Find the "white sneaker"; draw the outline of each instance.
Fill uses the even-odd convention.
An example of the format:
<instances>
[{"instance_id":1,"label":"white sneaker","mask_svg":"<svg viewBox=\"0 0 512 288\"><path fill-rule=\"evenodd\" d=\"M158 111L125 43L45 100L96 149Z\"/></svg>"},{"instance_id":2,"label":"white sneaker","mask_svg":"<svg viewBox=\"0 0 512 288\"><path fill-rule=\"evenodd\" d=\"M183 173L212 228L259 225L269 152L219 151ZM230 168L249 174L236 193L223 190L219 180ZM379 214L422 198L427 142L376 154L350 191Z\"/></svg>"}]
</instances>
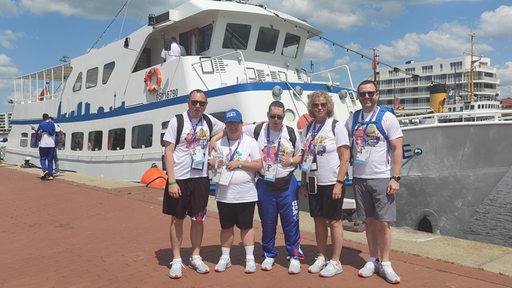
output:
<instances>
[{"instance_id":1,"label":"white sneaker","mask_svg":"<svg viewBox=\"0 0 512 288\"><path fill-rule=\"evenodd\" d=\"M183 266L181 258L179 259L175 259L170 263L171 265L171 267L169 271L169 277L173 279L178 279L182 277L182 268Z\"/></svg>"},{"instance_id":2,"label":"white sneaker","mask_svg":"<svg viewBox=\"0 0 512 288\"><path fill-rule=\"evenodd\" d=\"M323 257L317 257L315 262L308 268L308 272L311 273L317 273L321 271L325 266L326 265L325 258Z\"/></svg>"},{"instance_id":3,"label":"white sneaker","mask_svg":"<svg viewBox=\"0 0 512 288\"><path fill-rule=\"evenodd\" d=\"M370 262L366 262L366 263L358 272L358 274L359 276L364 278L371 277L377 270L376 264L374 262L368 261Z\"/></svg>"},{"instance_id":4,"label":"white sneaker","mask_svg":"<svg viewBox=\"0 0 512 288\"><path fill-rule=\"evenodd\" d=\"M215 267L215 271L218 272L224 272L227 268L231 267L231 262L229 257L221 257L219 260L219 261Z\"/></svg>"},{"instance_id":5,"label":"white sneaker","mask_svg":"<svg viewBox=\"0 0 512 288\"><path fill-rule=\"evenodd\" d=\"M290 261L288 271L289 274L296 274L300 273L300 266L301 264L299 260L294 258L291 258Z\"/></svg>"},{"instance_id":6,"label":"white sneaker","mask_svg":"<svg viewBox=\"0 0 512 288\"><path fill-rule=\"evenodd\" d=\"M256 260L247 258L246 260L245 273L249 274L251 273L255 273L256 271L256 266L255 261Z\"/></svg>"},{"instance_id":7,"label":"white sneaker","mask_svg":"<svg viewBox=\"0 0 512 288\"><path fill-rule=\"evenodd\" d=\"M262 262L261 266L261 270L268 271L272 270L275 259L270 257L266 257L264 261Z\"/></svg>"},{"instance_id":8,"label":"white sneaker","mask_svg":"<svg viewBox=\"0 0 512 288\"><path fill-rule=\"evenodd\" d=\"M197 272L201 274L205 274L209 273L209 267L203 262L201 257L198 257L200 258L194 260L191 256L190 259L190 261L189 266Z\"/></svg>"},{"instance_id":9,"label":"white sneaker","mask_svg":"<svg viewBox=\"0 0 512 288\"><path fill-rule=\"evenodd\" d=\"M400 283L400 278L395 272L392 267L390 262L386 262L390 264L387 264L381 263L381 265L378 271L379 275L384 278L387 282L392 284L396 284Z\"/></svg>"},{"instance_id":10,"label":"white sneaker","mask_svg":"<svg viewBox=\"0 0 512 288\"><path fill-rule=\"evenodd\" d=\"M336 262L332 260L330 260L322 271L321 271L319 275L322 277L330 277L334 276L343 272L343 270L342 266L340 262Z\"/></svg>"}]
</instances>

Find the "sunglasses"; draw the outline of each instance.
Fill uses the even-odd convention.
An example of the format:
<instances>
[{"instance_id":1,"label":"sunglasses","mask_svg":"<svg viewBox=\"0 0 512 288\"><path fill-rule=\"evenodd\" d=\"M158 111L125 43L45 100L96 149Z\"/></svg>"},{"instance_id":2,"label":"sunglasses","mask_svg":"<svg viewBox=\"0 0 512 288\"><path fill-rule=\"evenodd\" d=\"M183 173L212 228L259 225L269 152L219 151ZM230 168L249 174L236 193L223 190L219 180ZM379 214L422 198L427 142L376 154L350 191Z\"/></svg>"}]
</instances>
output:
<instances>
[{"instance_id":1,"label":"sunglasses","mask_svg":"<svg viewBox=\"0 0 512 288\"><path fill-rule=\"evenodd\" d=\"M313 103L313 107L316 108L325 108L327 107L327 103L325 102L321 103Z\"/></svg>"},{"instance_id":2,"label":"sunglasses","mask_svg":"<svg viewBox=\"0 0 512 288\"><path fill-rule=\"evenodd\" d=\"M271 114L270 113L269 118L274 119L283 120L284 116L275 114Z\"/></svg>"},{"instance_id":3,"label":"sunglasses","mask_svg":"<svg viewBox=\"0 0 512 288\"><path fill-rule=\"evenodd\" d=\"M207 105L207 101L206 101L190 100L190 104L193 106L197 106L199 104L200 107L203 107Z\"/></svg>"},{"instance_id":4,"label":"sunglasses","mask_svg":"<svg viewBox=\"0 0 512 288\"><path fill-rule=\"evenodd\" d=\"M369 91L367 92L358 92L358 96L362 98L365 98L367 96L371 98L375 96L377 91Z\"/></svg>"}]
</instances>

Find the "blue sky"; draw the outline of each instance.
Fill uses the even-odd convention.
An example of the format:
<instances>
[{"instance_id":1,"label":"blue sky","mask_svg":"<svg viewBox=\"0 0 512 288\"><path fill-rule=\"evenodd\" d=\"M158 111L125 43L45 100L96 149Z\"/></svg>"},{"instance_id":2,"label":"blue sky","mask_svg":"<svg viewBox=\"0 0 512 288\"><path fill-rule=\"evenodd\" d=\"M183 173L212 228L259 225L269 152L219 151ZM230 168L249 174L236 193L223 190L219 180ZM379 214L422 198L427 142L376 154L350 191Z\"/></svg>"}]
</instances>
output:
<instances>
[{"instance_id":1,"label":"blue sky","mask_svg":"<svg viewBox=\"0 0 512 288\"><path fill-rule=\"evenodd\" d=\"M262 4L306 20L324 33L323 37L371 57L372 49L377 49L381 62L392 65L399 65L408 60L423 61L467 55L470 51L470 33L475 32L475 54L491 58L491 65L497 67L501 97L512 97L512 57L510 53L512 45L512 0L343 0L249 0L254 4ZM127 7L112 24L105 34L99 38L127 0L0 0L0 112L12 111L12 107L6 102L12 95L12 80L17 76L30 73L48 67L60 64L59 60L63 54L72 58L85 53L98 40L96 48L123 37L146 24L148 13L159 14L185 1L169 0L128 1ZM353 53L348 53L343 49L317 37L308 42L303 67L310 72L310 61L313 61L315 71L345 64L350 66L354 83L358 83L372 73L370 62Z\"/></svg>"}]
</instances>

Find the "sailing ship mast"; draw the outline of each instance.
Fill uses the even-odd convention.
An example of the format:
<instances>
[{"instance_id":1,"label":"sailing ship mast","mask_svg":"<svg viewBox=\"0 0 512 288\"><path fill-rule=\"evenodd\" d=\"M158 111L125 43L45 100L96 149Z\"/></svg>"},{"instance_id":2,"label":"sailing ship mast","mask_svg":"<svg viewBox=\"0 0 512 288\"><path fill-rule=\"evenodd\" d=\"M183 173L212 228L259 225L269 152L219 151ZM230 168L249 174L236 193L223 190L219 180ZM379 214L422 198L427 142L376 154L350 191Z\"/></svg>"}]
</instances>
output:
<instances>
[{"instance_id":1,"label":"sailing ship mast","mask_svg":"<svg viewBox=\"0 0 512 288\"><path fill-rule=\"evenodd\" d=\"M473 102L474 94L474 64L480 60L474 60L474 39L477 35L473 32L469 34L469 35L471 39L471 43L470 62L470 67L468 75L468 90L467 99L469 103Z\"/></svg>"}]
</instances>

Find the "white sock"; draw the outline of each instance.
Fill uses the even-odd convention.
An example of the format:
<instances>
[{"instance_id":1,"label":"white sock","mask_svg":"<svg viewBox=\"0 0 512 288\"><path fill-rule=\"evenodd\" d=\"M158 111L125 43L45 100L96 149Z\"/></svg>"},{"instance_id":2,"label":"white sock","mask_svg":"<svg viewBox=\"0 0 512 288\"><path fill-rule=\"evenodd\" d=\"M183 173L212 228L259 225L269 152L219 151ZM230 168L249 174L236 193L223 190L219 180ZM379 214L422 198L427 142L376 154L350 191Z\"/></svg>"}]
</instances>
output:
<instances>
[{"instance_id":1,"label":"white sock","mask_svg":"<svg viewBox=\"0 0 512 288\"><path fill-rule=\"evenodd\" d=\"M201 256L199 255L192 255L192 259L193 261L200 260L201 260Z\"/></svg>"},{"instance_id":2,"label":"white sock","mask_svg":"<svg viewBox=\"0 0 512 288\"><path fill-rule=\"evenodd\" d=\"M230 247L221 247L222 253L221 259L222 258L230 258Z\"/></svg>"},{"instance_id":3,"label":"white sock","mask_svg":"<svg viewBox=\"0 0 512 288\"><path fill-rule=\"evenodd\" d=\"M253 253L254 249L254 245L250 245L252 246L245 246L246 256L247 259L255 259Z\"/></svg>"},{"instance_id":4,"label":"white sock","mask_svg":"<svg viewBox=\"0 0 512 288\"><path fill-rule=\"evenodd\" d=\"M389 271L390 269L392 270L391 262L387 261L388 262L382 262L382 266L384 270Z\"/></svg>"},{"instance_id":5,"label":"white sock","mask_svg":"<svg viewBox=\"0 0 512 288\"><path fill-rule=\"evenodd\" d=\"M375 263L377 259L376 257L369 257L367 261L367 262L371 262L375 264Z\"/></svg>"}]
</instances>

